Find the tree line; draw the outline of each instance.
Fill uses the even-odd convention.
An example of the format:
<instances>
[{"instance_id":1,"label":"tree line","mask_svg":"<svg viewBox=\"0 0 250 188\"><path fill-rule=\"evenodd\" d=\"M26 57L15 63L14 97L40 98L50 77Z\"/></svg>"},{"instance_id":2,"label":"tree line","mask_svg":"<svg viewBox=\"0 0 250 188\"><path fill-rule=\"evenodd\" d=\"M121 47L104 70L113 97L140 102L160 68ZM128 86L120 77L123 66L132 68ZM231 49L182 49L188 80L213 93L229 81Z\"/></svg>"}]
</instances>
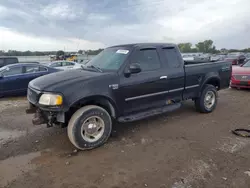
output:
<instances>
[{"instance_id":1,"label":"tree line","mask_svg":"<svg viewBox=\"0 0 250 188\"><path fill-rule=\"evenodd\" d=\"M193 44L188 42L189 43L179 43L178 46L181 52L184 53L194 53L198 52L205 53L214 53L212 54L221 53L240 52L250 52L250 48L242 49L229 49L223 48L219 50L218 48L217 50L215 45L214 45L212 40L204 40L206 41L199 42L193 46Z\"/></svg>"},{"instance_id":2,"label":"tree line","mask_svg":"<svg viewBox=\"0 0 250 188\"><path fill-rule=\"evenodd\" d=\"M198 52L203 53L219 53L238 52L249 52L250 54L250 48L242 49L228 49L224 48L220 49L217 49L212 40L206 40L199 42L193 46L193 44L189 42L187 43L179 43L178 46L181 52L184 53L194 53ZM56 55L58 56L63 55L74 54L79 53L77 54L92 55L96 55L102 51L104 49L98 49L96 50L80 50L77 52L65 52L61 50L57 51L24 51L10 50L6 51L0 50L0 56L37 56L52 55Z\"/></svg>"},{"instance_id":3,"label":"tree line","mask_svg":"<svg viewBox=\"0 0 250 188\"><path fill-rule=\"evenodd\" d=\"M74 51L70 52L64 52L63 50L53 51L24 51L10 50L6 51L0 50L0 56L43 56L54 55L58 56L62 55L77 54L75 53L90 55L96 55L104 49L98 49L96 50L79 50L78 52Z\"/></svg>"}]
</instances>

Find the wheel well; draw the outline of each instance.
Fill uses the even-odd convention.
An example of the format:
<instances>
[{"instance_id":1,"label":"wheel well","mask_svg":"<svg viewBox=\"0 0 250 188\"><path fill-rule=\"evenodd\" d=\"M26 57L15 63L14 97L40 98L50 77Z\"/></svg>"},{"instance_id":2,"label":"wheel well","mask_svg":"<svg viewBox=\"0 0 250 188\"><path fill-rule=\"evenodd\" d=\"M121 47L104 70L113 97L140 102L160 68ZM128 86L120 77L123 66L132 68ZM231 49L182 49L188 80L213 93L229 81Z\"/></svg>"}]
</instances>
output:
<instances>
[{"instance_id":1,"label":"wheel well","mask_svg":"<svg viewBox=\"0 0 250 188\"><path fill-rule=\"evenodd\" d=\"M215 86L218 91L220 88L220 82L218 78L212 78L208 80L205 84L207 84Z\"/></svg>"},{"instance_id":2,"label":"wheel well","mask_svg":"<svg viewBox=\"0 0 250 188\"><path fill-rule=\"evenodd\" d=\"M77 102L73 105L72 106L69 111L67 120L68 119L79 109L84 106L89 105L95 105L101 107L107 111L111 116L113 118L117 117L116 116L116 109L112 101L106 97L98 96L94 97L90 97L82 99Z\"/></svg>"}]
</instances>

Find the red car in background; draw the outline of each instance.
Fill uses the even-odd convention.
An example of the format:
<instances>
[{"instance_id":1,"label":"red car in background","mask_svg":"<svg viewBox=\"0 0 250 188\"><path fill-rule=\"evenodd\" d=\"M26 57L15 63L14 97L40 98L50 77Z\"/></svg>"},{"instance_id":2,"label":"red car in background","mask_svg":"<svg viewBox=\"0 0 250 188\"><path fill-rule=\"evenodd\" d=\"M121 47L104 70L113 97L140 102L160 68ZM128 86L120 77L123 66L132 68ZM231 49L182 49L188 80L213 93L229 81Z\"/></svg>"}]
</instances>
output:
<instances>
[{"instance_id":1,"label":"red car in background","mask_svg":"<svg viewBox=\"0 0 250 188\"><path fill-rule=\"evenodd\" d=\"M231 88L250 88L250 60L249 60L240 66L234 66L232 69L232 70L231 85L230 83Z\"/></svg>"},{"instance_id":2,"label":"red car in background","mask_svg":"<svg viewBox=\"0 0 250 188\"><path fill-rule=\"evenodd\" d=\"M239 65L244 63L244 60L247 58L243 55L228 55L224 60L228 62L232 62L232 65Z\"/></svg>"}]
</instances>

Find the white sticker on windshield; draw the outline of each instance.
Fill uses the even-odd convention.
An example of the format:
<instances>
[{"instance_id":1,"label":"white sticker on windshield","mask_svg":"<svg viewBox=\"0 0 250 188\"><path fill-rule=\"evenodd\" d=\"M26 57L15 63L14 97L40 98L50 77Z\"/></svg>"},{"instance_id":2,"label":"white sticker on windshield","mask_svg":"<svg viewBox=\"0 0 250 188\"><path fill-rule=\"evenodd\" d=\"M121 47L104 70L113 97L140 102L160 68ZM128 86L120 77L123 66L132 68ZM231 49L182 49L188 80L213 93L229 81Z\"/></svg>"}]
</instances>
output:
<instances>
[{"instance_id":1,"label":"white sticker on windshield","mask_svg":"<svg viewBox=\"0 0 250 188\"><path fill-rule=\"evenodd\" d=\"M116 53L124 54L128 54L129 50L117 50Z\"/></svg>"}]
</instances>

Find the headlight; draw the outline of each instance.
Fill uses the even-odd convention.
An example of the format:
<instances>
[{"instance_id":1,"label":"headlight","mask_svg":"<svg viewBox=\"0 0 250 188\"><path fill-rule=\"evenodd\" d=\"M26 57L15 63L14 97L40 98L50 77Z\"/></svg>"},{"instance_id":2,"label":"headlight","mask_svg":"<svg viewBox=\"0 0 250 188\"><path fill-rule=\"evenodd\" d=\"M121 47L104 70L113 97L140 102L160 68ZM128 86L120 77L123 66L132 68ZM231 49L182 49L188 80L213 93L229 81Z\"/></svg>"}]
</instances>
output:
<instances>
[{"instance_id":1,"label":"headlight","mask_svg":"<svg viewBox=\"0 0 250 188\"><path fill-rule=\"evenodd\" d=\"M62 105L63 101L63 99L61 95L53 94L42 94L39 100L39 104L43 105L52 106L57 106Z\"/></svg>"}]
</instances>

